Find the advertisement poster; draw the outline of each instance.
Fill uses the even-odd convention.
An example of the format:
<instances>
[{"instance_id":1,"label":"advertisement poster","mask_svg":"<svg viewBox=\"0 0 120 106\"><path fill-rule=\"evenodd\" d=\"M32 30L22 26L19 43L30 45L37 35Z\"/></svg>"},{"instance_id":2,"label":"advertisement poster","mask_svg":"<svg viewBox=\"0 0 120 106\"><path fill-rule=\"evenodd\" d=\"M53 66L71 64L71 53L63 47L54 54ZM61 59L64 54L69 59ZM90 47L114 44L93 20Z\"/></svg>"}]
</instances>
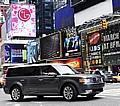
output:
<instances>
[{"instance_id":1,"label":"advertisement poster","mask_svg":"<svg viewBox=\"0 0 120 106\"><path fill-rule=\"evenodd\" d=\"M104 60L106 65L109 64L114 64L115 65L120 63L120 31L119 26L120 28L120 22L114 22L116 23L112 23L108 28L107 30L106 28L106 30L102 32L103 39L103 43L102 48L103 46L103 52Z\"/></svg>"},{"instance_id":2,"label":"advertisement poster","mask_svg":"<svg viewBox=\"0 0 120 106\"><path fill-rule=\"evenodd\" d=\"M8 37L8 38L15 37L13 36L18 37L16 36L23 37L36 37L36 24L35 11L35 7L34 5L26 4L22 5L24 4L11 4L10 8L11 14L8 14L7 19L7 23L6 23L8 27L7 29Z\"/></svg>"},{"instance_id":3,"label":"advertisement poster","mask_svg":"<svg viewBox=\"0 0 120 106\"><path fill-rule=\"evenodd\" d=\"M59 29L65 28L69 26L70 27L74 26L74 9L72 8L68 5L66 6L65 6L62 8L56 11L55 12L55 29L57 30L61 30Z\"/></svg>"},{"instance_id":4,"label":"advertisement poster","mask_svg":"<svg viewBox=\"0 0 120 106\"><path fill-rule=\"evenodd\" d=\"M53 60L49 63L55 63L66 64L72 67L73 68L78 69L82 68L82 59L78 57L79 58L71 58L64 60Z\"/></svg>"},{"instance_id":5,"label":"advertisement poster","mask_svg":"<svg viewBox=\"0 0 120 106\"><path fill-rule=\"evenodd\" d=\"M90 62L90 66L99 65L103 64L102 63L102 50L101 37L101 33L102 32L98 31L96 32L95 32L88 34L88 57L86 58L88 58Z\"/></svg>"},{"instance_id":6,"label":"advertisement poster","mask_svg":"<svg viewBox=\"0 0 120 106\"><path fill-rule=\"evenodd\" d=\"M40 39L41 45L40 43L41 55L41 59L45 59L56 58L60 57L60 33L55 33L53 34L52 34L48 36L44 37Z\"/></svg>"},{"instance_id":7,"label":"advertisement poster","mask_svg":"<svg viewBox=\"0 0 120 106\"><path fill-rule=\"evenodd\" d=\"M81 42L80 37L77 32L75 28L71 28L67 29L62 32L63 42L63 51L64 51L63 55L66 57L76 56L81 55Z\"/></svg>"},{"instance_id":8,"label":"advertisement poster","mask_svg":"<svg viewBox=\"0 0 120 106\"><path fill-rule=\"evenodd\" d=\"M2 56L3 58L4 56L4 62L2 59L3 62L1 63L24 63L25 62L26 64L27 58L27 52L25 46L26 45L20 44L4 44L2 47L2 48L4 52Z\"/></svg>"},{"instance_id":9,"label":"advertisement poster","mask_svg":"<svg viewBox=\"0 0 120 106\"><path fill-rule=\"evenodd\" d=\"M38 61L38 49L39 51L38 47L37 49L38 45L36 41L32 41L28 43L27 48L27 63L34 63Z\"/></svg>"}]
</instances>

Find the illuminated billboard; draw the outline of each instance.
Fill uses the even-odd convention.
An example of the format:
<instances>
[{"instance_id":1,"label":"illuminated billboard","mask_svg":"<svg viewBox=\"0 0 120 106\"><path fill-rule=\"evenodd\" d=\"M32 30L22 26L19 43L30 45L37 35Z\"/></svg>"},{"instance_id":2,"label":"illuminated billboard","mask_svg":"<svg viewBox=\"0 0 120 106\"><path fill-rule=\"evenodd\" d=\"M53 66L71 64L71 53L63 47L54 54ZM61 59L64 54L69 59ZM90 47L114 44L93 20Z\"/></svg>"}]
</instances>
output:
<instances>
[{"instance_id":1,"label":"illuminated billboard","mask_svg":"<svg viewBox=\"0 0 120 106\"><path fill-rule=\"evenodd\" d=\"M115 65L120 63L120 35L119 31L120 33L120 27L119 29L120 25L120 22L118 21L116 21L110 24L109 25L109 26L106 30L102 32L103 39L102 48L104 59L104 63L107 65L111 65L109 64Z\"/></svg>"},{"instance_id":2,"label":"illuminated billboard","mask_svg":"<svg viewBox=\"0 0 120 106\"><path fill-rule=\"evenodd\" d=\"M96 32L89 33L88 36L88 56L90 63L91 66L98 65L102 65L102 51L101 36L101 32L100 31L96 31Z\"/></svg>"},{"instance_id":3,"label":"illuminated billboard","mask_svg":"<svg viewBox=\"0 0 120 106\"><path fill-rule=\"evenodd\" d=\"M71 58L65 59L61 60L63 59L59 60L53 60L49 62L51 63L59 63L66 64L76 69L78 69L82 68L82 59L78 57L76 58Z\"/></svg>"},{"instance_id":4,"label":"illuminated billboard","mask_svg":"<svg viewBox=\"0 0 120 106\"><path fill-rule=\"evenodd\" d=\"M16 37L36 37L36 26L35 11L35 7L34 5L26 4L11 4L10 8L11 14L8 14L7 19L7 30L8 36L9 38Z\"/></svg>"},{"instance_id":5,"label":"illuminated billboard","mask_svg":"<svg viewBox=\"0 0 120 106\"><path fill-rule=\"evenodd\" d=\"M72 8L68 5L56 11L55 12L55 29L57 30L61 30L59 29L65 28L69 26L70 27L74 26L74 9Z\"/></svg>"},{"instance_id":6,"label":"illuminated billboard","mask_svg":"<svg viewBox=\"0 0 120 106\"><path fill-rule=\"evenodd\" d=\"M41 55L41 59L45 59L56 58L60 57L60 33L55 33L53 34L52 34L48 36L41 38L40 41L41 45L40 43Z\"/></svg>"},{"instance_id":7,"label":"illuminated billboard","mask_svg":"<svg viewBox=\"0 0 120 106\"><path fill-rule=\"evenodd\" d=\"M120 12L120 0L112 0L113 10L113 12Z\"/></svg>"},{"instance_id":8,"label":"illuminated billboard","mask_svg":"<svg viewBox=\"0 0 120 106\"><path fill-rule=\"evenodd\" d=\"M63 56L68 57L77 56L81 55L81 42L80 37L77 32L76 29L77 28L69 28L71 29L67 29L62 31L63 45Z\"/></svg>"},{"instance_id":9,"label":"illuminated billboard","mask_svg":"<svg viewBox=\"0 0 120 106\"><path fill-rule=\"evenodd\" d=\"M40 53L39 55L40 49L39 50L40 46L39 48L40 45L37 43L39 42L34 41L30 41L27 46L27 63L34 63L38 61L39 59L38 60Z\"/></svg>"},{"instance_id":10,"label":"illuminated billboard","mask_svg":"<svg viewBox=\"0 0 120 106\"><path fill-rule=\"evenodd\" d=\"M24 44L4 44L2 47L2 53L3 51L2 56L2 63L23 63L27 61L27 51Z\"/></svg>"}]
</instances>

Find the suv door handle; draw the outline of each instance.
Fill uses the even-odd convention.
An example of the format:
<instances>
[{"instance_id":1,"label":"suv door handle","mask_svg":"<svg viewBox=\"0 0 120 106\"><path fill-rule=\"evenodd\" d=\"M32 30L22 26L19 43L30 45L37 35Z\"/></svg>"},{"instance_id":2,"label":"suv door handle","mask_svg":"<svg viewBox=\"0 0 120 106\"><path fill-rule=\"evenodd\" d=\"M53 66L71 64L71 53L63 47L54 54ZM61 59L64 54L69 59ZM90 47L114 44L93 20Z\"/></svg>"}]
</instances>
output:
<instances>
[{"instance_id":1,"label":"suv door handle","mask_svg":"<svg viewBox=\"0 0 120 106\"><path fill-rule=\"evenodd\" d=\"M39 79L37 80L42 81L44 79Z\"/></svg>"},{"instance_id":2,"label":"suv door handle","mask_svg":"<svg viewBox=\"0 0 120 106\"><path fill-rule=\"evenodd\" d=\"M19 81L23 82L26 80L23 79Z\"/></svg>"}]
</instances>

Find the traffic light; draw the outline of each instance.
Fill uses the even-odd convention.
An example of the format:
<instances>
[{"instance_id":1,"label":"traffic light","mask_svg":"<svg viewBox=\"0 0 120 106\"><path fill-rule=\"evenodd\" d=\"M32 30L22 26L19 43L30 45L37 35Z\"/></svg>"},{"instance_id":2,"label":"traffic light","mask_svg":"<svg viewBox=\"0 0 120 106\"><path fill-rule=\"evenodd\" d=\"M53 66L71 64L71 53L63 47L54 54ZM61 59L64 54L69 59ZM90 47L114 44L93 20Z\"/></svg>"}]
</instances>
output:
<instances>
[{"instance_id":1,"label":"traffic light","mask_svg":"<svg viewBox=\"0 0 120 106\"><path fill-rule=\"evenodd\" d=\"M107 23L106 19L103 19L101 23L102 24L102 28L105 29L107 29L108 25L108 21Z\"/></svg>"}]
</instances>

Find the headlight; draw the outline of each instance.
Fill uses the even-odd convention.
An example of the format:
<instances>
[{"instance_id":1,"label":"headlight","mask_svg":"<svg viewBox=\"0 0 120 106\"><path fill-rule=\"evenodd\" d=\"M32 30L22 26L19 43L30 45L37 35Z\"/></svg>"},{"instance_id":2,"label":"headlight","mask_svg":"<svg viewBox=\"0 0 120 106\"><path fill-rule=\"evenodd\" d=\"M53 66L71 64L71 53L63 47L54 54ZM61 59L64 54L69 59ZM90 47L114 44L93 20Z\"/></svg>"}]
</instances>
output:
<instances>
[{"instance_id":1,"label":"headlight","mask_svg":"<svg viewBox=\"0 0 120 106\"><path fill-rule=\"evenodd\" d=\"M79 78L79 82L83 84L84 83L85 84L90 83L90 79L86 78L85 80L85 78L81 78L80 80Z\"/></svg>"}]
</instances>

